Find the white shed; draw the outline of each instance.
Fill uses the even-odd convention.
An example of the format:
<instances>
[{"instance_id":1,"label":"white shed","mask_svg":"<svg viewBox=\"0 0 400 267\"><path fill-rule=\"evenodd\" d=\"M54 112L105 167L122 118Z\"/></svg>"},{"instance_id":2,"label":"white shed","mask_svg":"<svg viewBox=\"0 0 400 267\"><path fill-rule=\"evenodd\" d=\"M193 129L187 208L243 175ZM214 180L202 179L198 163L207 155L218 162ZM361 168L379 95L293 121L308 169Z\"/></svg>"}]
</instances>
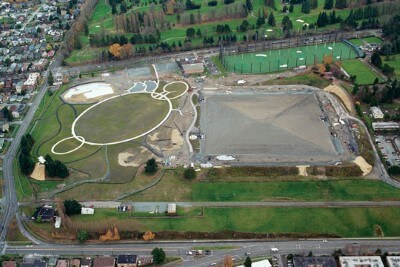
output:
<instances>
[{"instance_id":1,"label":"white shed","mask_svg":"<svg viewBox=\"0 0 400 267\"><path fill-rule=\"evenodd\" d=\"M81 214L87 214L85 215L90 214L94 214L94 210L95 209L91 208L82 207L81 210Z\"/></svg>"},{"instance_id":2,"label":"white shed","mask_svg":"<svg viewBox=\"0 0 400 267\"><path fill-rule=\"evenodd\" d=\"M176 212L176 204L172 203L169 203L167 206L167 213L170 214L175 214Z\"/></svg>"}]
</instances>

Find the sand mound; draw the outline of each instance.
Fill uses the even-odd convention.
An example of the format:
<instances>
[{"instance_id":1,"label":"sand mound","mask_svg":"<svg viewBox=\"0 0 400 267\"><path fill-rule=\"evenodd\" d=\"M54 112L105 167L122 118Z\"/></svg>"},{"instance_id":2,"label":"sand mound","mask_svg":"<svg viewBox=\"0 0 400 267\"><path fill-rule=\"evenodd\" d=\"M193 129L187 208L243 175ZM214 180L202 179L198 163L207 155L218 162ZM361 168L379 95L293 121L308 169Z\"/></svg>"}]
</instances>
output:
<instances>
[{"instance_id":1,"label":"sand mound","mask_svg":"<svg viewBox=\"0 0 400 267\"><path fill-rule=\"evenodd\" d=\"M366 161L363 157L359 156L352 162L359 166L363 173L363 176L365 176L369 174L372 170L373 167L367 162Z\"/></svg>"},{"instance_id":2,"label":"sand mound","mask_svg":"<svg viewBox=\"0 0 400 267\"><path fill-rule=\"evenodd\" d=\"M300 176L304 176L307 177L308 175L307 171L307 167L309 167L309 165L304 165L302 166L297 166L297 167L299 170L299 174Z\"/></svg>"},{"instance_id":3,"label":"sand mound","mask_svg":"<svg viewBox=\"0 0 400 267\"><path fill-rule=\"evenodd\" d=\"M119 165L123 166L124 167L135 167L139 166L140 163L139 163L135 161L136 155L132 154L134 153L126 152L122 152L118 154L118 161Z\"/></svg>"},{"instance_id":4,"label":"sand mound","mask_svg":"<svg viewBox=\"0 0 400 267\"><path fill-rule=\"evenodd\" d=\"M355 113L355 110L353 106L352 101L350 98L343 89L335 85L330 85L325 88L324 87L324 91L332 93L338 97L345 106L348 111L353 114Z\"/></svg>"},{"instance_id":5,"label":"sand mound","mask_svg":"<svg viewBox=\"0 0 400 267\"><path fill-rule=\"evenodd\" d=\"M45 165L37 163L36 164L34 170L31 175L31 179L32 178L36 180L43 181L45 180Z\"/></svg>"}]
</instances>

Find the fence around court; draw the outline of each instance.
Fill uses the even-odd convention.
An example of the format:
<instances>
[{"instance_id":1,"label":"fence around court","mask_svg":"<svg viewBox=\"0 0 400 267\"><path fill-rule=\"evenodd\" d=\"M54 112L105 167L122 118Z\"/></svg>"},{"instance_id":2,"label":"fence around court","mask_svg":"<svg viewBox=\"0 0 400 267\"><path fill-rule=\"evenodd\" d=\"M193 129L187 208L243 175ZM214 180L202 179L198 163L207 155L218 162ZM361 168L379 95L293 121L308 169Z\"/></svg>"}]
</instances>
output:
<instances>
[{"instance_id":1,"label":"fence around court","mask_svg":"<svg viewBox=\"0 0 400 267\"><path fill-rule=\"evenodd\" d=\"M297 67L311 65L317 63L323 63L325 57L332 56L332 61L338 61L356 58L362 56L354 47L343 41L354 36L349 33L335 33L333 34L295 37L282 40L272 40L249 44L240 44L223 47L220 47L220 61L228 71L241 74L256 74L273 72L296 68Z\"/></svg>"}]
</instances>

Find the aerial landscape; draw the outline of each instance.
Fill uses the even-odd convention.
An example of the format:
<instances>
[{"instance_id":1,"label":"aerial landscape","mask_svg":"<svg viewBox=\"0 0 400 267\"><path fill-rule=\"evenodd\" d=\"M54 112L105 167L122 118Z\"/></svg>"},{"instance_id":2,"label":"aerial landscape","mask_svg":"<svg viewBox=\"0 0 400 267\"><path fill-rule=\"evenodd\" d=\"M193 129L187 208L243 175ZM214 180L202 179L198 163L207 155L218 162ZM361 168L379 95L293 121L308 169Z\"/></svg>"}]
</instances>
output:
<instances>
[{"instance_id":1,"label":"aerial landscape","mask_svg":"<svg viewBox=\"0 0 400 267\"><path fill-rule=\"evenodd\" d=\"M120 267L155 266L378 267L399 267L400 263L400 45L400 0L32 0L0 0L0 257L1 267Z\"/></svg>"}]
</instances>

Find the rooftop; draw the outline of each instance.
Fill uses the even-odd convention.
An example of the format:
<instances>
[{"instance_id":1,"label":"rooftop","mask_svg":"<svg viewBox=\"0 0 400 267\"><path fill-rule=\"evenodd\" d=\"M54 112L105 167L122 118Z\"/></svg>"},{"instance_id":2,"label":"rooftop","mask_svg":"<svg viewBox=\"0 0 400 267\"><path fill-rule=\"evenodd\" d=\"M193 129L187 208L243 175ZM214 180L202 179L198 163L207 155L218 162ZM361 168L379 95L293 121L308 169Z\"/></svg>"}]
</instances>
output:
<instances>
[{"instance_id":1,"label":"rooftop","mask_svg":"<svg viewBox=\"0 0 400 267\"><path fill-rule=\"evenodd\" d=\"M136 264L137 262L137 255L119 255L117 259L117 264Z\"/></svg>"},{"instance_id":2,"label":"rooftop","mask_svg":"<svg viewBox=\"0 0 400 267\"><path fill-rule=\"evenodd\" d=\"M94 267L114 267L115 265L115 258L113 257L100 256L95 258L94 257L93 266Z\"/></svg>"},{"instance_id":3,"label":"rooftop","mask_svg":"<svg viewBox=\"0 0 400 267\"><path fill-rule=\"evenodd\" d=\"M400 256L388 256L386 257L387 261L389 267L400 267Z\"/></svg>"},{"instance_id":4,"label":"rooftop","mask_svg":"<svg viewBox=\"0 0 400 267\"><path fill-rule=\"evenodd\" d=\"M374 267L384 267L381 257L377 256L342 256L344 257L339 257L339 261L341 266L344 267L369 267L367 266Z\"/></svg>"},{"instance_id":5,"label":"rooftop","mask_svg":"<svg viewBox=\"0 0 400 267\"><path fill-rule=\"evenodd\" d=\"M336 263L334 258L332 257L294 257L293 260L294 266L297 267L312 267L316 266L321 267L336 267Z\"/></svg>"}]
</instances>

